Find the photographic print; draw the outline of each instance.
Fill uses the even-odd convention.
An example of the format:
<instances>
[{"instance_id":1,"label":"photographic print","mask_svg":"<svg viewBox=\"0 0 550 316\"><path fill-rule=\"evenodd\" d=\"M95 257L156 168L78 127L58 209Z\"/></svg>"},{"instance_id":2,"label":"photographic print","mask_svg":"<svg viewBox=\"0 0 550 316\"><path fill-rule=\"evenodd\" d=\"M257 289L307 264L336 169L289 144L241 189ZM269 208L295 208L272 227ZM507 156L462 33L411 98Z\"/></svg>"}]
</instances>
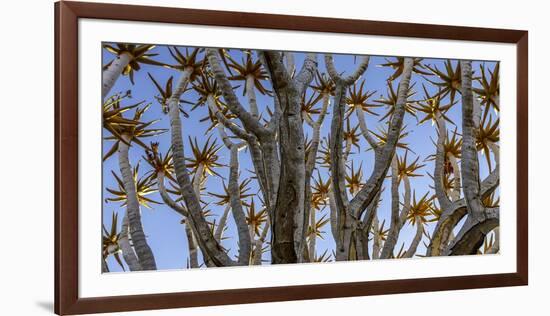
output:
<instances>
[{"instance_id":1,"label":"photographic print","mask_svg":"<svg viewBox=\"0 0 550 316\"><path fill-rule=\"evenodd\" d=\"M499 253L499 61L490 60L460 60L414 56L377 56L334 54L319 52L267 51L242 48L215 48L103 42L102 47L102 121L103 133L102 272L117 272L285 264L328 264L339 261L370 260L401 260L440 256L491 255Z\"/></svg>"}]
</instances>

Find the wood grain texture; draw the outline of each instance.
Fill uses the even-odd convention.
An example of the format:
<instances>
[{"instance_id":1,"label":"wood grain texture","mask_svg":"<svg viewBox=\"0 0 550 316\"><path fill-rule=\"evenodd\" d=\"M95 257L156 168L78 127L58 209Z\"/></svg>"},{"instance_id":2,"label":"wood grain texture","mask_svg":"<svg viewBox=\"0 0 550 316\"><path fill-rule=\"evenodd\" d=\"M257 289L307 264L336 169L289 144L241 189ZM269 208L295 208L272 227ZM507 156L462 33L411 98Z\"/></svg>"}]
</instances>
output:
<instances>
[{"instance_id":1,"label":"wood grain texture","mask_svg":"<svg viewBox=\"0 0 550 316\"><path fill-rule=\"evenodd\" d=\"M528 92L528 44L527 31L404 23L265 14L112 4L67 2L55 3L55 312L60 315L201 306L266 302L417 292L525 285L528 281L528 119L527 114ZM78 18L158 22L254 28L377 35L389 36L512 43L517 44L517 273L483 275L329 284L177 293L88 298L79 298L78 293L78 77Z\"/></svg>"}]
</instances>

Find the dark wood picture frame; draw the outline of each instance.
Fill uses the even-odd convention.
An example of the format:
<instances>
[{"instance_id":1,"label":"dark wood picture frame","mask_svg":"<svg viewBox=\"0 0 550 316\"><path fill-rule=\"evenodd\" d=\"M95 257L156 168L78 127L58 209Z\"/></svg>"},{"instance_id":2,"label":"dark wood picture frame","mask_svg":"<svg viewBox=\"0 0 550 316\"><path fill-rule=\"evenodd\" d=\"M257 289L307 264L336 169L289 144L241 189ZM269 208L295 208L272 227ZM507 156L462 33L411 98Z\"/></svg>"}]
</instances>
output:
<instances>
[{"instance_id":1,"label":"dark wood picture frame","mask_svg":"<svg viewBox=\"0 0 550 316\"><path fill-rule=\"evenodd\" d=\"M55 312L60 315L217 305L281 301L432 291L527 285L528 279L528 128L528 31L402 23L249 13L173 8L60 1L55 4ZM80 298L78 291L79 277L78 244L78 23L79 18L175 23L219 26L361 34L389 36L510 43L517 44L517 271L513 273L346 283L210 291L87 298Z\"/></svg>"}]
</instances>

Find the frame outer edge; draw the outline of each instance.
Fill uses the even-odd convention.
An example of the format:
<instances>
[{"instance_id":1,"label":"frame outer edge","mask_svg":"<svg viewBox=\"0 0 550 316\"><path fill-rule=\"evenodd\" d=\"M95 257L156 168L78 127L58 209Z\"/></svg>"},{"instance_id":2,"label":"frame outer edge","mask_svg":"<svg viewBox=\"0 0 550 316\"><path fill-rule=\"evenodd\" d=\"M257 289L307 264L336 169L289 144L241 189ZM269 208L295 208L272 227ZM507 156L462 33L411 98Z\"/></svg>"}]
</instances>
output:
<instances>
[{"instance_id":1,"label":"frame outer edge","mask_svg":"<svg viewBox=\"0 0 550 316\"><path fill-rule=\"evenodd\" d=\"M54 147L54 185L55 189L54 196L54 258L54 312L58 315L60 310L59 301L59 290L60 286L59 281L60 273L59 266L60 250L58 246L59 238L59 202L59 179L58 175L59 169L59 146L58 142L59 134L59 105L58 107L59 99L59 77L58 70L60 62L59 59L59 9L59 3L55 2L54 5L54 87Z\"/></svg>"},{"instance_id":2,"label":"frame outer edge","mask_svg":"<svg viewBox=\"0 0 550 316\"><path fill-rule=\"evenodd\" d=\"M521 37L525 31L510 29L502 29L433 24L426 24L407 22L395 22L311 16L303 16L235 11L226 11L159 6L94 3L74 1L64 2L81 16L84 17L145 22L152 21L164 23L181 23L202 25L253 28L338 33L378 35L379 36L394 36L403 32L403 37L411 37L437 39L448 39L472 41L485 41L507 43L516 43ZM109 6L109 10L104 9Z\"/></svg>"},{"instance_id":3,"label":"frame outer edge","mask_svg":"<svg viewBox=\"0 0 550 316\"><path fill-rule=\"evenodd\" d=\"M55 59L56 63L55 68L55 183L56 187L55 198L55 287L54 312L60 315L69 315L78 301L78 135L78 101L77 97L78 89L78 31L77 14L63 1L55 3Z\"/></svg>"},{"instance_id":4,"label":"frame outer edge","mask_svg":"<svg viewBox=\"0 0 550 316\"><path fill-rule=\"evenodd\" d=\"M528 57L529 53L528 44L528 31L525 31L517 43L517 128L517 165L522 167L517 169L517 184L518 182L517 195L517 272L521 280L523 285L528 285L528 221L528 183L528 102Z\"/></svg>"}]
</instances>

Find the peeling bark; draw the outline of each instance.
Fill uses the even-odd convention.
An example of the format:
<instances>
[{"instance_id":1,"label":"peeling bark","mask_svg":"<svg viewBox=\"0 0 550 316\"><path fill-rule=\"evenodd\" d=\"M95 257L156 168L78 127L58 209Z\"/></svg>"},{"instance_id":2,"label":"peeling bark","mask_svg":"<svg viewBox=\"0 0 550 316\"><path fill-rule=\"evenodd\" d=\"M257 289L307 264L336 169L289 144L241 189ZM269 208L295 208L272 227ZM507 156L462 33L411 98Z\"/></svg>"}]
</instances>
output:
<instances>
[{"instance_id":1,"label":"peeling bark","mask_svg":"<svg viewBox=\"0 0 550 316\"><path fill-rule=\"evenodd\" d=\"M268 71L271 76L275 93L282 110L282 115L279 125L279 149L281 156L286 158L281 163L279 186L274 208L272 228L272 263L292 263L302 261L303 241L305 234L304 225L307 225L304 210L305 184L305 148L299 96L301 91L299 87L302 81L307 81L306 75L301 71L293 82L276 52L263 52L268 65ZM313 70L308 81L313 79Z\"/></svg>"}]
</instances>

